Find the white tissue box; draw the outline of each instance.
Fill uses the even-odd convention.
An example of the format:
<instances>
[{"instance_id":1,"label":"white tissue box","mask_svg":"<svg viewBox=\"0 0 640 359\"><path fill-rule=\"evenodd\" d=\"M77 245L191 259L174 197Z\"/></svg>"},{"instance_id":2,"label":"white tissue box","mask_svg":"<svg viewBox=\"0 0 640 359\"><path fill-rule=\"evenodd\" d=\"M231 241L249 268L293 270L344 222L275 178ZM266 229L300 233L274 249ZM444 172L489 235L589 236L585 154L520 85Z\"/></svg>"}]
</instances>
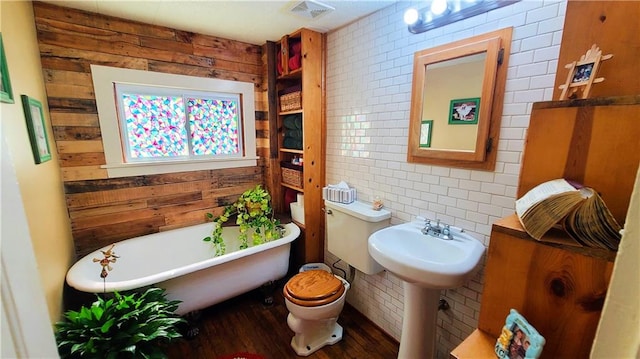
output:
<instances>
[{"instance_id":1,"label":"white tissue box","mask_svg":"<svg viewBox=\"0 0 640 359\"><path fill-rule=\"evenodd\" d=\"M291 216L293 220L303 225L305 224L304 207L297 202L291 202L290 204L291 212Z\"/></svg>"},{"instance_id":2,"label":"white tissue box","mask_svg":"<svg viewBox=\"0 0 640 359\"><path fill-rule=\"evenodd\" d=\"M345 189L341 188L323 187L323 199L329 201L347 204L354 202L356 199L356 192L355 188L351 188Z\"/></svg>"}]
</instances>

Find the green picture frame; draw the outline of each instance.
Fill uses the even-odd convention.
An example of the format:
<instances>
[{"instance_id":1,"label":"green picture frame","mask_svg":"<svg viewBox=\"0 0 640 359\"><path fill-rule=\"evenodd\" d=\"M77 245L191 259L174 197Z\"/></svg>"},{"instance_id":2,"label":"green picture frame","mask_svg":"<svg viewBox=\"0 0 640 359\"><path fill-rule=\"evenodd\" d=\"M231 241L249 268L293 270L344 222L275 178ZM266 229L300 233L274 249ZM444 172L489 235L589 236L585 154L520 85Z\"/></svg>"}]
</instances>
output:
<instances>
[{"instance_id":1,"label":"green picture frame","mask_svg":"<svg viewBox=\"0 0 640 359\"><path fill-rule=\"evenodd\" d=\"M475 98L455 99L450 101L449 119L448 123L452 125L462 125L477 124L480 105L480 98Z\"/></svg>"},{"instance_id":2,"label":"green picture frame","mask_svg":"<svg viewBox=\"0 0 640 359\"><path fill-rule=\"evenodd\" d=\"M0 32L0 79L1 77L0 86L0 102L9 103L14 103L13 91L12 90L10 78L8 70L8 66L6 57L2 38L2 34Z\"/></svg>"},{"instance_id":3,"label":"green picture frame","mask_svg":"<svg viewBox=\"0 0 640 359\"><path fill-rule=\"evenodd\" d=\"M31 98L26 95L21 95L22 104L24 110L28 133L34 158L35 163L38 164L51 160L51 154L44 118L44 113L42 105L38 100Z\"/></svg>"},{"instance_id":4,"label":"green picture frame","mask_svg":"<svg viewBox=\"0 0 640 359\"><path fill-rule=\"evenodd\" d=\"M419 148L430 148L431 146L431 141L433 129L433 120L423 120L422 122L421 120Z\"/></svg>"}]
</instances>

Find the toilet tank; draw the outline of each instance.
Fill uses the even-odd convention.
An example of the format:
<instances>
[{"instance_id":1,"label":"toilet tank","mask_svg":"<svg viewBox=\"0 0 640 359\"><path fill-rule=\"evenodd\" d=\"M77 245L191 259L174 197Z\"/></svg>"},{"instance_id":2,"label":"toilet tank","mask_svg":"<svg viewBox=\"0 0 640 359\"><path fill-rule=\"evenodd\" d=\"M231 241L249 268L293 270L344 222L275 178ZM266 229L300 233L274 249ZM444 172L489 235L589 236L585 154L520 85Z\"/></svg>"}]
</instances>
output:
<instances>
[{"instance_id":1,"label":"toilet tank","mask_svg":"<svg viewBox=\"0 0 640 359\"><path fill-rule=\"evenodd\" d=\"M369 274L374 274L382 271L383 267L376 262L368 253L368 238L374 232L390 225L391 214L388 210L382 209L377 211L372 209L371 204L355 201L349 204L344 204L325 200L326 226L326 239L328 251L362 272Z\"/></svg>"}]
</instances>

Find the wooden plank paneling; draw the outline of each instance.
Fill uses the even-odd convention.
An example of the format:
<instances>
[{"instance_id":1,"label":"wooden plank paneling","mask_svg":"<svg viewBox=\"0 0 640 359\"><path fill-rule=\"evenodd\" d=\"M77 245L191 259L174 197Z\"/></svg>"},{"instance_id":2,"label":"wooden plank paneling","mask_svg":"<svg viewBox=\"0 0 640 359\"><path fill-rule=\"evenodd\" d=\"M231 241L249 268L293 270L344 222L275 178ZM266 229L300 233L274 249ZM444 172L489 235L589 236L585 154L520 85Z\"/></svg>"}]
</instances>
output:
<instances>
[{"instance_id":1,"label":"wooden plank paneling","mask_svg":"<svg viewBox=\"0 0 640 359\"><path fill-rule=\"evenodd\" d=\"M63 153L59 154L59 162L61 167L72 167L93 166L97 166L106 164L105 160L104 153L100 152L87 152L85 153Z\"/></svg>"},{"instance_id":2,"label":"wooden plank paneling","mask_svg":"<svg viewBox=\"0 0 640 359\"><path fill-rule=\"evenodd\" d=\"M55 126L54 129L54 139L63 141L78 140L88 141L97 140L101 140L101 133L99 127L86 127L64 126Z\"/></svg>"},{"instance_id":3,"label":"wooden plank paneling","mask_svg":"<svg viewBox=\"0 0 640 359\"><path fill-rule=\"evenodd\" d=\"M261 63L261 59L262 49L257 46L241 42L231 40L196 34L194 34L193 41L194 55L209 56L216 58L249 64L254 64Z\"/></svg>"},{"instance_id":4,"label":"wooden plank paneling","mask_svg":"<svg viewBox=\"0 0 640 359\"><path fill-rule=\"evenodd\" d=\"M103 148L102 141L75 140L76 141L63 141L61 140L56 142L58 153L76 153L99 152L104 152Z\"/></svg>"},{"instance_id":5,"label":"wooden plank paneling","mask_svg":"<svg viewBox=\"0 0 640 359\"><path fill-rule=\"evenodd\" d=\"M107 214L123 212L145 208L147 207L147 202L144 198L139 200L130 200L119 203L115 202L111 203L107 206L101 206L89 207L81 209L77 209L71 212L70 213L70 218L72 219L96 216L99 216Z\"/></svg>"},{"instance_id":6,"label":"wooden plank paneling","mask_svg":"<svg viewBox=\"0 0 640 359\"><path fill-rule=\"evenodd\" d=\"M106 178L108 177L106 169L103 169L98 166L79 166L75 167L67 167L61 169L63 181L68 181L87 180L99 178Z\"/></svg>"},{"instance_id":7,"label":"wooden plank paneling","mask_svg":"<svg viewBox=\"0 0 640 359\"><path fill-rule=\"evenodd\" d=\"M101 41L120 42L135 44L140 44L140 37L135 35L117 32L118 31L100 29L93 26L86 26L57 20L41 18L36 25L37 30L56 33L69 34L77 34Z\"/></svg>"},{"instance_id":8,"label":"wooden plank paneling","mask_svg":"<svg viewBox=\"0 0 640 359\"><path fill-rule=\"evenodd\" d=\"M128 222L112 224L105 226L82 229L72 231L74 239L77 256L83 256L96 249L101 248L115 242L129 238L159 232L160 228L165 224L165 219L159 216L150 217Z\"/></svg>"},{"instance_id":9,"label":"wooden plank paneling","mask_svg":"<svg viewBox=\"0 0 640 359\"><path fill-rule=\"evenodd\" d=\"M70 113L53 112L49 115L53 126L80 126L95 127L99 127L99 122L97 114Z\"/></svg>"},{"instance_id":10,"label":"wooden plank paneling","mask_svg":"<svg viewBox=\"0 0 640 359\"><path fill-rule=\"evenodd\" d=\"M88 99L68 97L64 98L54 97L48 96L48 102L50 111L55 112L82 113L89 113L93 114L97 113L97 108L95 99Z\"/></svg>"},{"instance_id":11,"label":"wooden plank paneling","mask_svg":"<svg viewBox=\"0 0 640 359\"><path fill-rule=\"evenodd\" d=\"M50 19L63 21L67 21L74 24L93 27L99 29L112 30L124 33L134 34L167 39L176 39L176 30L164 27L147 24L95 13L67 8L49 4L38 2L34 4L34 12L36 19L36 25L43 19Z\"/></svg>"},{"instance_id":12,"label":"wooden plank paneling","mask_svg":"<svg viewBox=\"0 0 640 359\"><path fill-rule=\"evenodd\" d=\"M68 71L64 71L48 69L44 69L43 72L45 83L57 83L71 85L83 86L87 86L93 88L91 74L89 73L83 73Z\"/></svg>"},{"instance_id":13,"label":"wooden plank paneling","mask_svg":"<svg viewBox=\"0 0 640 359\"><path fill-rule=\"evenodd\" d=\"M44 68L59 70L76 71L90 73L90 64L141 70L147 70L149 60L145 58L135 58L124 56L102 53L97 49L94 51L81 50L46 44L39 42L39 47L41 54L41 61Z\"/></svg>"},{"instance_id":14,"label":"wooden plank paneling","mask_svg":"<svg viewBox=\"0 0 640 359\"><path fill-rule=\"evenodd\" d=\"M90 69L91 64L211 78L249 82L255 84L257 114L266 109L262 103L264 97L262 51L260 46L102 15L34 1L33 6L42 65L55 143L58 153L77 254L82 255L118 240L206 221L206 213L220 213L224 205L231 203L244 191L264 181L265 161L259 160L258 167L173 173L161 175L139 176L109 179L104 168L105 159ZM267 125L258 126L259 138L265 139L269 137ZM258 141L258 146L268 146L267 141ZM259 148L258 153L269 152Z\"/></svg>"},{"instance_id":15,"label":"wooden plank paneling","mask_svg":"<svg viewBox=\"0 0 640 359\"><path fill-rule=\"evenodd\" d=\"M197 181L195 182L189 182L172 184L154 185L148 185L141 187L137 187L90 192L71 194L67 195L67 204L69 208L79 208L101 204L103 205L112 202L120 202L126 200L147 198L168 195L174 193L185 192L202 191L210 186L208 181Z\"/></svg>"},{"instance_id":16,"label":"wooden plank paneling","mask_svg":"<svg viewBox=\"0 0 640 359\"><path fill-rule=\"evenodd\" d=\"M38 32L38 40L44 44L55 45L63 47L68 46L72 46L77 49L83 50L94 51L99 48L104 53L124 56L139 57L170 62L174 62L205 67L209 67L213 65L213 60L210 58L157 49L151 49L140 46L134 44L118 42L111 42L80 35L65 34L40 30Z\"/></svg>"},{"instance_id":17,"label":"wooden plank paneling","mask_svg":"<svg viewBox=\"0 0 640 359\"><path fill-rule=\"evenodd\" d=\"M201 77L216 78L227 80L259 83L260 79L258 75L231 71L207 67L193 66L185 64L179 64L160 61L149 60L148 65L148 70L150 71L180 74L184 75Z\"/></svg>"}]
</instances>

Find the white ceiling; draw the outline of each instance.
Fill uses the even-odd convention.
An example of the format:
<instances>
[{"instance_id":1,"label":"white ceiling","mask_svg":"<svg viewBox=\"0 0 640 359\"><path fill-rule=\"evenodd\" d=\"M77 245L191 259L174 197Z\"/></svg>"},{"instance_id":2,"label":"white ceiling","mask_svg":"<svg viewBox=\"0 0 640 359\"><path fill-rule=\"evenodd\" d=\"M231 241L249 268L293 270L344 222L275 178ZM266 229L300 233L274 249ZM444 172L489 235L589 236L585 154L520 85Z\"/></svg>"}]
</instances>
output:
<instances>
[{"instance_id":1,"label":"white ceiling","mask_svg":"<svg viewBox=\"0 0 640 359\"><path fill-rule=\"evenodd\" d=\"M110 0L45 0L45 2L63 6L182 30L262 45L268 40L277 41L284 35L303 27L309 28L322 32L333 30L394 3L399 0L344 0L330 1L316 0L336 9L332 11L319 11L320 15L314 18L308 18L289 11L303 0L286 1L282 0L215 0L211 1L175 0L142 0L132 1ZM308 8L315 7L314 0L306 0Z\"/></svg>"}]
</instances>

